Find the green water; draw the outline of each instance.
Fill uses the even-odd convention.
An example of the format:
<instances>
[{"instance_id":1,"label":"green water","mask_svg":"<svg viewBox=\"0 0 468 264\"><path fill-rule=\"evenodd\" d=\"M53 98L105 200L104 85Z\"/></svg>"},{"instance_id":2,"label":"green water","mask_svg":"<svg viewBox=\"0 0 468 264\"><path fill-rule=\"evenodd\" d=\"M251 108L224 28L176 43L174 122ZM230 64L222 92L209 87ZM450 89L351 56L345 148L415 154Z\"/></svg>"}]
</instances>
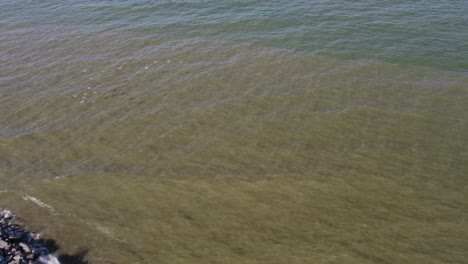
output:
<instances>
[{"instance_id":1,"label":"green water","mask_svg":"<svg viewBox=\"0 0 468 264\"><path fill-rule=\"evenodd\" d=\"M1 4L0 35L0 116L0 207L12 209L27 227L57 241L61 249L56 254L81 255L92 263L467 263L468 254L468 177L468 76L466 72L466 21L460 11L467 5L457 0L455 4L423 2L419 7L399 1L369 4L365 1L349 1L346 6L319 0L313 5L293 1L289 4L234 0L231 5L221 1L168 2L124 1L118 4L105 1L85 1L80 4L45 2L28 6L7 1Z\"/></svg>"}]
</instances>

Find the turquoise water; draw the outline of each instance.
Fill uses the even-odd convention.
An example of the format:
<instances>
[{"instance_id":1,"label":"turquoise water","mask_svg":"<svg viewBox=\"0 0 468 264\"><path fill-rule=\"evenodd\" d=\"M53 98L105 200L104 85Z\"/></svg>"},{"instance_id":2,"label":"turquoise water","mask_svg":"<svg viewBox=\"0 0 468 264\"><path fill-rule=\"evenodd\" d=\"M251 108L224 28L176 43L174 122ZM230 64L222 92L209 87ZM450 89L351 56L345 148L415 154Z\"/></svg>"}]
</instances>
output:
<instances>
[{"instance_id":1,"label":"turquoise water","mask_svg":"<svg viewBox=\"0 0 468 264\"><path fill-rule=\"evenodd\" d=\"M0 4L0 207L12 209L27 227L57 241L61 248L56 254L97 263L465 263L467 259L468 141L468 1L65 1L4 1Z\"/></svg>"}]
</instances>

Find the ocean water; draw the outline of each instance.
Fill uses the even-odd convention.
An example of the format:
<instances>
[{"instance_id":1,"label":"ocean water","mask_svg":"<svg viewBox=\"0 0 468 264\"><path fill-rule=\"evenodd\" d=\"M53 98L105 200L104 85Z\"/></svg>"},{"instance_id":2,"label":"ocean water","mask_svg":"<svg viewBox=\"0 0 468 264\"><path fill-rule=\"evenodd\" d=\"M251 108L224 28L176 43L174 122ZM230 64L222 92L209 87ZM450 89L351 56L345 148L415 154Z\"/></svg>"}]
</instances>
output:
<instances>
[{"instance_id":1,"label":"ocean water","mask_svg":"<svg viewBox=\"0 0 468 264\"><path fill-rule=\"evenodd\" d=\"M226 1L222 0L126 1L20 1L2 0L0 6L0 207L11 209L28 228L56 241L59 260L79 263L266 263L468 263L468 2L463 0L443 1L360 1Z\"/></svg>"}]
</instances>

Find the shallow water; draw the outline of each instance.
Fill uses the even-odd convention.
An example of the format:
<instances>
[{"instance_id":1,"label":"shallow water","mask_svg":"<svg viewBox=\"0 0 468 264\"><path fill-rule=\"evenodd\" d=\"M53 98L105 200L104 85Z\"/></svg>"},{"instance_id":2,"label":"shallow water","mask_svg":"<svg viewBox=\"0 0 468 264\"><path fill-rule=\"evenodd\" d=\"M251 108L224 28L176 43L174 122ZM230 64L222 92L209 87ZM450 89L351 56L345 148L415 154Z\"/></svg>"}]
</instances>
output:
<instances>
[{"instance_id":1,"label":"shallow water","mask_svg":"<svg viewBox=\"0 0 468 264\"><path fill-rule=\"evenodd\" d=\"M0 5L0 116L0 207L12 208L29 227L57 240L65 253L87 252L86 258L94 263L466 263L467 230L468 110L468 28L466 17L467 1L425 1L420 3L353 1L174 1L83 1L79 3L68 1L3 1Z\"/></svg>"}]
</instances>

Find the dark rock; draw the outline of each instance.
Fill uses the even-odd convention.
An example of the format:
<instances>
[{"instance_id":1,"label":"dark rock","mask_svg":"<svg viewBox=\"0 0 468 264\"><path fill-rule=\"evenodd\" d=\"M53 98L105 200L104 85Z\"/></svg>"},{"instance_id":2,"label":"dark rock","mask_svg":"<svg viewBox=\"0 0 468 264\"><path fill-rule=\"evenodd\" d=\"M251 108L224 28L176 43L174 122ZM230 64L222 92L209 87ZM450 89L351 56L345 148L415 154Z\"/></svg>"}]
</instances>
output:
<instances>
[{"instance_id":1,"label":"dark rock","mask_svg":"<svg viewBox=\"0 0 468 264\"><path fill-rule=\"evenodd\" d=\"M24 243L29 243L34 239L32 234L29 232L24 232L21 237L21 239L20 237L21 241L26 242Z\"/></svg>"},{"instance_id":2,"label":"dark rock","mask_svg":"<svg viewBox=\"0 0 468 264\"><path fill-rule=\"evenodd\" d=\"M20 238L20 236L18 236L15 234L11 234L8 238L9 240L14 242L18 242Z\"/></svg>"},{"instance_id":3,"label":"dark rock","mask_svg":"<svg viewBox=\"0 0 468 264\"><path fill-rule=\"evenodd\" d=\"M49 250L55 251L59 249L54 240L48 240L40 239L38 235L28 231L18 224L13 223L14 215L9 211L0 209L0 264L22 264L55 263L59 263L55 257L51 255Z\"/></svg>"},{"instance_id":4,"label":"dark rock","mask_svg":"<svg viewBox=\"0 0 468 264\"><path fill-rule=\"evenodd\" d=\"M36 248L34 248L33 250L32 248L32 253L36 256L38 256L42 254L42 251Z\"/></svg>"}]
</instances>

